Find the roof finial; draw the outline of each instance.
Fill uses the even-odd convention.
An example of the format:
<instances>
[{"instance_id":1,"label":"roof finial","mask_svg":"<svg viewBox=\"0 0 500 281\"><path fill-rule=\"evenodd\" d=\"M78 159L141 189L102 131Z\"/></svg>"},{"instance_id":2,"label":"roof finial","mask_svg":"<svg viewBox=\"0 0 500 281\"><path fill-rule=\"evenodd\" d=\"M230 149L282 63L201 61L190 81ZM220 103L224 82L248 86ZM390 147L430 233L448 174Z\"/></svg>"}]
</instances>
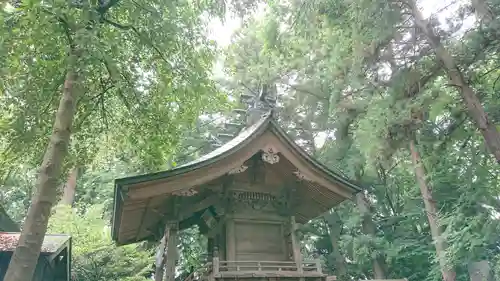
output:
<instances>
[{"instance_id":1,"label":"roof finial","mask_svg":"<svg viewBox=\"0 0 500 281\"><path fill-rule=\"evenodd\" d=\"M258 96L249 107L248 111L247 120L247 126L251 126L261 119L264 115L269 113L273 115L273 112L276 105L276 89L275 85L269 85L268 83L260 84L260 90Z\"/></svg>"}]
</instances>

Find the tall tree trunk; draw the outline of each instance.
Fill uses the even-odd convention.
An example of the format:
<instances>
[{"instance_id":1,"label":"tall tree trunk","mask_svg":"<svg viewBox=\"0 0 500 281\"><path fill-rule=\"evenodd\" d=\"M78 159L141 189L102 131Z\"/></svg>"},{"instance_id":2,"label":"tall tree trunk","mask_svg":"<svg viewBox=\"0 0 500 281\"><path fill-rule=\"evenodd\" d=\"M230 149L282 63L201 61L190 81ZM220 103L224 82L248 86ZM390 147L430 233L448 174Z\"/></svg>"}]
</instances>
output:
<instances>
[{"instance_id":1,"label":"tall tree trunk","mask_svg":"<svg viewBox=\"0 0 500 281\"><path fill-rule=\"evenodd\" d=\"M469 275L470 277L470 281L492 281L494 280L491 267L488 261L486 260L481 260L483 261L473 262L469 263L468 268Z\"/></svg>"},{"instance_id":2,"label":"tall tree trunk","mask_svg":"<svg viewBox=\"0 0 500 281\"><path fill-rule=\"evenodd\" d=\"M61 201L62 204L72 206L74 202L76 193L76 189L78 173L78 169L75 165L70 171L68 175L68 177L63 189L63 193Z\"/></svg>"},{"instance_id":3,"label":"tall tree trunk","mask_svg":"<svg viewBox=\"0 0 500 281\"><path fill-rule=\"evenodd\" d=\"M481 21L485 22L489 22L493 20L494 19L494 15L491 10L488 4L485 0L471 0L471 4L474 9L477 18Z\"/></svg>"},{"instance_id":4,"label":"tall tree trunk","mask_svg":"<svg viewBox=\"0 0 500 281\"><path fill-rule=\"evenodd\" d=\"M51 210L57 199L58 190L57 181L61 174L62 163L67 154L73 120L75 115L78 89L77 83L78 77L74 64L78 58L73 52L70 56L70 67L66 75L62 94L56 115L52 133L50 140L45 152L44 157L37 176L36 186L36 192L33 197L19 240L19 243L13 255L5 276L4 281L30 281L34 273L46 231Z\"/></svg>"},{"instance_id":5,"label":"tall tree trunk","mask_svg":"<svg viewBox=\"0 0 500 281\"><path fill-rule=\"evenodd\" d=\"M423 166L420 155L415 145L415 140L410 140L410 150L416 178L418 184L421 192L424 203L433 240L435 245L436 253L439 261L442 274L444 281L455 281L456 273L449 265L446 259L446 244L442 236L442 230L439 225L438 216L438 211L436 203L432 196L432 191L430 186L426 180L425 168Z\"/></svg>"},{"instance_id":6,"label":"tall tree trunk","mask_svg":"<svg viewBox=\"0 0 500 281\"><path fill-rule=\"evenodd\" d=\"M443 64L451 81L459 90L468 109L469 114L481 132L484 138L486 146L500 165L500 133L494 124L489 120L486 112L475 92L468 83L463 73L455 62L455 60L441 42L440 38L434 31L429 21L424 18L421 12L418 8L415 0L410 0L409 3L417 25L427 37L430 44L434 50L438 58Z\"/></svg>"},{"instance_id":7,"label":"tall tree trunk","mask_svg":"<svg viewBox=\"0 0 500 281\"><path fill-rule=\"evenodd\" d=\"M325 219L328 225L329 235L330 240L332 245L332 255L334 259L335 263L335 273L338 280L346 278L347 274L347 267L346 262L344 257L340 251L340 244L339 246L342 224L339 215L335 212L332 213L327 215L326 214Z\"/></svg>"},{"instance_id":8,"label":"tall tree trunk","mask_svg":"<svg viewBox=\"0 0 500 281\"><path fill-rule=\"evenodd\" d=\"M370 205L368 201L363 192L356 193L356 204L362 218L362 230L364 234L369 236L376 237L376 226L373 221L370 209ZM373 270L375 279L387 279L387 266L385 260L383 256L377 255L373 260Z\"/></svg>"}]
</instances>

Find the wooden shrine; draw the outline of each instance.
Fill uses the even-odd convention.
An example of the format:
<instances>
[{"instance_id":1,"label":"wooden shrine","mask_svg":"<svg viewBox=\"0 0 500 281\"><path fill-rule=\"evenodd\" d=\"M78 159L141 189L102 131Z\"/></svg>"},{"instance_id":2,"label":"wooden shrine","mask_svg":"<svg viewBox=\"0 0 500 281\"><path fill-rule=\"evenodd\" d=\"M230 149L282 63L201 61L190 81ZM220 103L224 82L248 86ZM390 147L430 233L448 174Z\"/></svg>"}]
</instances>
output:
<instances>
[{"instance_id":1,"label":"wooden shrine","mask_svg":"<svg viewBox=\"0 0 500 281\"><path fill-rule=\"evenodd\" d=\"M289 280L328 280L318 261L303 259L296 233L297 224L305 223L327 211L344 200L352 198L359 188L342 176L329 170L296 145L278 125L270 114L266 114L242 131L233 139L221 147L195 161L168 171L120 179L116 181L112 235L114 240L121 245L147 240L162 240L162 246L167 250L158 258L157 269L165 269L166 281L174 281L177 231L198 225L200 230L208 238L207 267L196 278L211 280L228 280L245 279L260 280L277 278Z\"/></svg>"}]
</instances>

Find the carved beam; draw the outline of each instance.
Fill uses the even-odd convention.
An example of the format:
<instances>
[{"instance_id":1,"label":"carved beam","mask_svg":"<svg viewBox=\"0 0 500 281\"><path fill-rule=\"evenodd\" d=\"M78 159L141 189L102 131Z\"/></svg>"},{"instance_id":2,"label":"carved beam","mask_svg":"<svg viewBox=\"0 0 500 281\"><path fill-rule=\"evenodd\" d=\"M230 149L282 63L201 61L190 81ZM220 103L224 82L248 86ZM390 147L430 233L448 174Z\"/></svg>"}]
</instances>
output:
<instances>
[{"instance_id":1,"label":"carved beam","mask_svg":"<svg viewBox=\"0 0 500 281\"><path fill-rule=\"evenodd\" d=\"M209 207L215 204L220 201L220 199L219 195L212 195L200 201L189 206L183 207L181 211L179 212L178 216L178 220L180 221L185 219L192 215L194 213L198 211L200 211Z\"/></svg>"},{"instance_id":2,"label":"carved beam","mask_svg":"<svg viewBox=\"0 0 500 281\"><path fill-rule=\"evenodd\" d=\"M195 189L191 188L187 189L184 189L172 192L172 195L185 197L189 197L197 194L198 193Z\"/></svg>"},{"instance_id":3,"label":"carved beam","mask_svg":"<svg viewBox=\"0 0 500 281\"><path fill-rule=\"evenodd\" d=\"M230 175L241 173L247 170L248 168L249 167L245 165L241 165L241 166L234 169L228 172L229 176Z\"/></svg>"}]
</instances>

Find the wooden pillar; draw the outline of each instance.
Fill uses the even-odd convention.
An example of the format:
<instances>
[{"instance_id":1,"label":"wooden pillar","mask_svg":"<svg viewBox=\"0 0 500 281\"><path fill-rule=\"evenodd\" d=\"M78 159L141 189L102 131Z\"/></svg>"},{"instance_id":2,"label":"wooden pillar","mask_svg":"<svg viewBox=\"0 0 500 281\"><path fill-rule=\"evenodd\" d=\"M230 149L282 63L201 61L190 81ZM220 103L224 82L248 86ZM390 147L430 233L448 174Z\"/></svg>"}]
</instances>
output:
<instances>
[{"instance_id":1,"label":"wooden pillar","mask_svg":"<svg viewBox=\"0 0 500 281\"><path fill-rule=\"evenodd\" d=\"M323 274L322 273L322 267L321 262L319 258L316 258L315 261L316 269L317 273Z\"/></svg>"},{"instance_id":2,"label":"wooden pillar","mask_svg":"<svg viewBox=\"0 0 500 281\"><path fill-rule=\"evenodd\" d=\"M291 216L290 221L290 237L292 246L293 258L296 264L298 273L299 272L303 272L302 261L302 257L300 249L300 244L296 235L297 225L294 216Z\"/></svg>"},{"instance_id":3,"label":"wooden pillar","mask_svg":"<svg viewBox=\"0 0 500 281\"><path fill-rule=\"evenodd\" d=\"M211 262L213 257L214 246L215 246L214 240L215 240L214 238L209 236L208 238L207 236L207 250L206 248L207 254L207 262Z\"/></svg>"},{"instance_id":4,"label":"wooden pillar","mask_svg":"<svg viewBox=\"0 0 500 281\"><path fill-rule=\"evenodd\" d=\"M170 227L170 233L166 249L166 257L164 277L163 281L175 281L175 268L176 262L178 258L177 246L178 232L178 224L175 224Z\"/></svg>"},{"instance_id":5,"label":"wooden pillar","mask_svg":"<svg viewBox=\"0 0 500 281\"><path fill-rule=\"evenodd\" d=\"M229 261L235 261L236 259L236 237L234 221L232 218L228 218L226 226L226 259Z\"/></svg>"},{"instance_id":6,"label":"wooden pillar","mask_svg":"<svg viewBox=\"0 0 500 281\"><path fill-rule=\"evenodd\" d=\"M177 239L178 223L166 223L164 234L159 249L154 277L154 281L173 281L175 276L175 263L177 259Z\"/></svg>"},{"instance_id":7,"label":"wooden pillar","mask_svg":"<svg viewBox=\"0 0 500 281\"><path fill-rule=\"evenodd\" d=\"M163 280L164 270L166 258L166 250L167 244L169 240L170 230L170 226L168 223L165 227L165 229L164 234L161 240L156 261L155 268L154 280L157 281L161 281Z\"/></svg>"},{"instance_id":8,"label":"wooden pillar","mask_svg":"<svg viewBox=\"0 0 500 281\"><path fill-rule=\"evenodd\" d=\"M218 274L219 272L219 265L220 267L219 260L219 251L217 247L214 248L213 257L213 274Z\"/></svg>"}]
</instances>

